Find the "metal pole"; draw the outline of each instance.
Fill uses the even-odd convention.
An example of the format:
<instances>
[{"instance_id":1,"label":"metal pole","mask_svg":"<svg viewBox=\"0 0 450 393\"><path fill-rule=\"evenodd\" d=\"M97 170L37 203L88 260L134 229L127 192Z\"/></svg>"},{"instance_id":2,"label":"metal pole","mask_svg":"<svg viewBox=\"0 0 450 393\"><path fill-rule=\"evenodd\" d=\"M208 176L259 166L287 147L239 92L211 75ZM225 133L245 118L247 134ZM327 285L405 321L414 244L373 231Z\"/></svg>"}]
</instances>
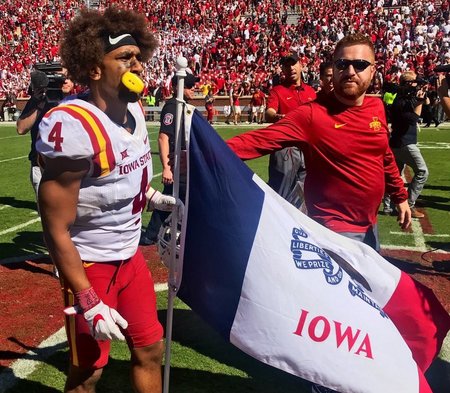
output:
<instances>
[{"instance_id":1,"label":"metal pole","mask_svg":"<svg viewBox=\"0 0 450 393\"><path fill-rule=\"evenodd\" d=\"M169 393L170 375L171 343L172 342L173 310L174 300L178 289L178 285L176 281L179 267L179 260L177 260L176 245L177 240L176 237L178 226L178 212L176 208L172 213L171 228L171 237L170 241L171 257L169 269L168 292L167 320L166 323L166 338L165 359L163 385L163 393ZM184 105L184 79L186 75L187 59L183 57L178 57L176 65L177 85L177 101L176 112L175 135L174 173L173 194L175 198L179 198L180 154L181 156L181 137L185 134L180 131Z\"/></svg>"}]
</instances>

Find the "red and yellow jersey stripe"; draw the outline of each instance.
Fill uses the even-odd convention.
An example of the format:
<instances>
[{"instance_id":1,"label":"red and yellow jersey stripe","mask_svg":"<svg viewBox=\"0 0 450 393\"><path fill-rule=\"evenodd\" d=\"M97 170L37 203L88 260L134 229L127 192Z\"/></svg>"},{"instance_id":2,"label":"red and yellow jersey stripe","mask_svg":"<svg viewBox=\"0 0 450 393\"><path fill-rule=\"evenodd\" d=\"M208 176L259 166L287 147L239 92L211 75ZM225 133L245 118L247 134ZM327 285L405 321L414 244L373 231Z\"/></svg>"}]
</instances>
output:
<instances>
[{"instance_id":1,"label":"red and yellow jersey stripe","mask_svg":"<svg viewBox=\"0 0 450 393\"><path fill-rule=\"evenodd\" d=\"M52 109L46 113L45 117L49 117L50 114L56 111L63 111L80 122L87 133L89 137L94 151L93 158L93 162L94 168L92 176L95 177L103 177L109 174L114 168L116 164L111 142L107 132L99 118L92 112L78 105L72 104L65 105L61 105Z\"/></svg>"}]
</instances>

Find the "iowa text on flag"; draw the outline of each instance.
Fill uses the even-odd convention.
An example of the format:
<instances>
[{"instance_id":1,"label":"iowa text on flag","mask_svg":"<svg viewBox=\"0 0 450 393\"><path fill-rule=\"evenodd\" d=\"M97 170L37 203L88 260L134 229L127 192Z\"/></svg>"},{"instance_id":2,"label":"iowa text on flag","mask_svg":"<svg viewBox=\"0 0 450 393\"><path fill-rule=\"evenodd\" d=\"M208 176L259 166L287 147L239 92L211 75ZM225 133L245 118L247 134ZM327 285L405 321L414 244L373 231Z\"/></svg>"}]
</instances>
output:
<instances>
[{"instance_id":1,"label":"iowa text on flag","mask_svg":"<svg viewBox=\"0 0 450 393\"><path fill-rule=\"evenodd\" d=\"M228 340L242 350L263 362L318 384L343 392L431 392L423 374L437 353L450 326L450 318L432 293L385 260L370 247L332 232L308 218L274 192L242 163L201 116L195 112L186 118L186 126L190 134L188 153L188 190L183 239L183 273L179 296Z\"/></svg>"}]
</instances>

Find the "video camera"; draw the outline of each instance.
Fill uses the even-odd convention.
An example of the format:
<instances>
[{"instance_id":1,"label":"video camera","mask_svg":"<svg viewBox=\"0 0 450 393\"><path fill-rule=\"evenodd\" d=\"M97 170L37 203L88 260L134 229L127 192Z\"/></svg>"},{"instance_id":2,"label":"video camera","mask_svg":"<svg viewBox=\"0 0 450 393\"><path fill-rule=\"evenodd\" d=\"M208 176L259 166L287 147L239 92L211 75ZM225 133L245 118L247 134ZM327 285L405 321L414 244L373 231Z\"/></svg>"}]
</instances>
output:
<instances>
[{"instance_id":1,"label":"video camera","mask_svg":"<svg viewBox=\"0 0 450 393\"><path fill-rule=\"evenodd\" d=\"M50 63L36 63L34 67L35 71L31 72L31 91L38 89L45 89L47 101L50 103L57 103L63 99L64 95L62 91L62 87L67 77L62 72L62 65L57 62L52 62Z\"/></svg>"},{"instance_id":2,"label":"video camera","mask_svg":"<svg viewBox=\"0 0 450 393\"><path fill-rule=\"evenodd\" d=\"M428 84L429 82L428 80L420 77L416 77L416 79L412 81L407 82L410 83L417 83L418 86L422 86Z\"/></svg>"},{"instance_id":3,"label":"video camera","mask_svg":"<svg viewBox=\"0 0 450 393\"><path fill-rule=\"evenodd\" d=\"M431 82L428 80L417 76L415 79L401 82L398 91L399 96L409 98L415 97L416 96L418 91L424 88L427 85Z\"/></svg>"}]
</instances>

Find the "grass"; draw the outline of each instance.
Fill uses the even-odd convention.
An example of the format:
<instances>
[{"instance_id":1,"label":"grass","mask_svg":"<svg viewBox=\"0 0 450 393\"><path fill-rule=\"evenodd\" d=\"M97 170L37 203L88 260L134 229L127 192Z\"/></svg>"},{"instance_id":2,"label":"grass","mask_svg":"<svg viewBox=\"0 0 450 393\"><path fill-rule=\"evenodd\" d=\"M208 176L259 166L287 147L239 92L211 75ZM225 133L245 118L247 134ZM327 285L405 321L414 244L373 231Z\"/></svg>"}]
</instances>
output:
<instances>
[{"instance_id":1,"label":"grass","mask_svg":"<svg viewBox=\"0 0 450 393\"><path fill-rule=\"evenodd\" d=\"M298 378L263 364L248 356L226 342L180 301L177 298L175 303L171 365L170 392L187 393L271 392L302 393L302 383ZM16 386L10 389L7 393L45 393L62 391L65 381L65 368L68 363L68 350L60 350L48 359L34 372L25 380L20 380ZM110 361L97 387L97 393L119 393L132 392L128 379L129 369L129 355L125 342L113 342ZM165 325L167 302L167 292L160 292L158 298L159 319Z\"/></svg>"},{"instance_id":2,"label":"grass","mask_svg":"<svg viewBox=\"0 0 450 393\"><path fill-rule=\"evenodd\" d=\"M448 180L448 174L450 170L450 129L447 123L444 128L430 128L422 129L419 135L419 145L423 156L427 164L430 175L422 193L416 205L420 208L424 206L429 221L432 226L428 229L424 228L425 243L430 249L437 248L443 249L449 251L450 233L448 223L450 219L450 186ZM395 221L395 217L387 217L379 214L380 239L382 244L388 245L411 246L416 246L413 234L398 234L400 231Z\"/></svg>"},{"instance_id":3,"label":"grass","mask_svg":"<svg viewBox=\"0 0 450 393\"><path fill-rule=\"evenodd\" d=\"M174 320L171 383L171 392L189 393L204 392L288 392L304 392L299 379L260 363L244 354L223 340L181 302L177 299ZM46 252L42 240L40 224L36 211L35 196L29 181L29 163L27 159L30 137L17 136L13 126L0 125L0 260L26 255ZM430 230L425 231L425 242L428 248L439 248L449 250L448 225L450 218L450 186L448 180L450 169L450 124L438 129L430 128L422 131L419 138L422 152L430 170L430 176L420 199L430 221ZM61 391L64 384L68 350L59 350L25 380L21 380L10 392L47 393ZM128 378L129 356L125 343L113 343L110 362L98 387L98 392L130 392ZM380 236L382 244L400 247L413 247L417 244L413 234L400 233L395 218L379 215ZM267 179L267 157L248 162L249 166L265 180ZM217 126L217 131L225 139L250 128L245 126L235 127ZM152 185L161 189L160 178L161 166L156 152L153 156L155 178ZM159 293L158 303L161 323L165 322L166 293ZM156 140L157 126L148 126L153 153L157 151ZM146 212L142 222L147 223L150 217Z\"/></svg>"},{"instance_id":4,"label":"grass","mask_svg":"<svg viewBox=\"0 0 450 393\"><path fill-rule=\"evenodd\" d=\"M14 127L1 125L0 130L0 170L1 174L0 183L0 260L21 255L27 255L45 252L42 241L40 224L36 211L35 196L29 181L29 162L27 158L30 140L29 136L17 136ZM419 136L421 149L430 171L430 176L421 196L418 205L424 206L431 225L429 233L425 233L425 244L430 248L438 247L448 249L449 238L445 237L449 235L448 224L450 217L450 187L448 181L448 173L450 173L450 124L438 129L432 128L423 129ZM414 247L416 240L412 234L400 233L395 217L387 217L380 214L379 219L380 237L382 244ZM154 174L153 187L161 188L160 176L161 166L158 157L156 140L157 126L149 126L149 131L153 153ZM267 169L268 157L264 157L247 162L251 169L267 181ZM230 127L224 126L218 126L217 131L225 139L252 127L250 126ZM150 217L150 213L144 213L143 222L147 223Z\"/></svg>"}]
</instances>

